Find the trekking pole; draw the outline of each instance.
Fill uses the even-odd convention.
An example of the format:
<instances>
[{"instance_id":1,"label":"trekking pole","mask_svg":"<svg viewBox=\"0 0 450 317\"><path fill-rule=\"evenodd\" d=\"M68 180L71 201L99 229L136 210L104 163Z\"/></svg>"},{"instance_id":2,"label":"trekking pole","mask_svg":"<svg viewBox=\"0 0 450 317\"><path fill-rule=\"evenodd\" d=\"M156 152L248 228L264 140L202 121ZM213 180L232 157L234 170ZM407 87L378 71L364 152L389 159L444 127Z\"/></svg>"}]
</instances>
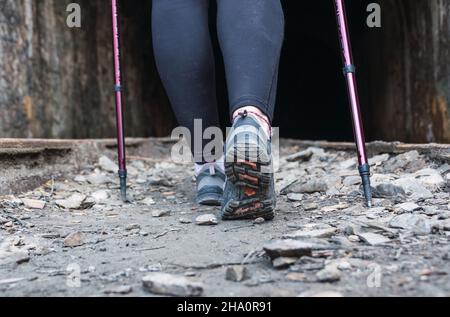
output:
<instances>
[{"instance_id":1,"label":"trekking pole","mask_svg":"<svg viewBox=\"0 0 450 317\"><path fill-rule=\"evenodd\" d=\"M344 65L344 73L347 82L349 99L351 107L353 126L359 165L358 169L362 179L362 183L365 197L368 208L372 207L372 195L370 183L370 168L367 157L366 152L365 138L362 121L355 73L356 69L354 65L351 46L345 7L344 0L334 0L337 21Z\"/></svg>"},{"instance_id":2,"label":"trekking pole","mask_svg":"<svg viewBox=\"0 0 450 317\"><path fill-rule=\"evenodd\" d=\"M112 20L113 42L114 68L115 74L115 84L114 88L115 94L115 101L117 130L118 150L118 158L120 185L121 198L124 202L127 201L126 188L127 187L126 183L127 175L126 164L125 141L124 130L123 107L122 98L121 67L120 56L121 58L120 49L120 31L118 15L118 7L117 0L112 0Z\"/></svg>"}]
</instances>

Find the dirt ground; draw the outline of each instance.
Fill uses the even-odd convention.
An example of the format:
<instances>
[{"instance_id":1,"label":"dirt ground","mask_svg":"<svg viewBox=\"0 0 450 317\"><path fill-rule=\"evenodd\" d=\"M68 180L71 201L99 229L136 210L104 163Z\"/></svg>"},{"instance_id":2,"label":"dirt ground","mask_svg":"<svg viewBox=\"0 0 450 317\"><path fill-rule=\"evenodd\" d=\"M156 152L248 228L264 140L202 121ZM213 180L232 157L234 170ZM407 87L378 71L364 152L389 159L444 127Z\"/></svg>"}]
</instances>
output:
<instances>
[{"instance_id":1,"label":"dirt ground","mask_svg":"<svg viewBox=\"0 0 450 317\"><path fill-rule=\"evenodd\" d=\"M111 149L98 154L93 163L73 162L45 172L39 179L41 183L33 190L0 196L0 296L155 296L159 294L215 296L450 296L450 239L449 162L414 150L396 154L379 152L371 158L375 199L373 209L364 208L354 154L349 151L316 147L306 147L285 141L281 148L280 170L276 174L278 197L277 215L273 221L220 221L219 208L197 206L193 201L195 185L192 166L174 164L166 157L131 156L129 165L130 203L125 204L118 199L118 183ZM207 214L215 215L218 223L199 225L197 217ZM171 143L160 143L160 151L168 153ZM149 286L148 279L158 280Z\"/></svg>"}]
</instances>

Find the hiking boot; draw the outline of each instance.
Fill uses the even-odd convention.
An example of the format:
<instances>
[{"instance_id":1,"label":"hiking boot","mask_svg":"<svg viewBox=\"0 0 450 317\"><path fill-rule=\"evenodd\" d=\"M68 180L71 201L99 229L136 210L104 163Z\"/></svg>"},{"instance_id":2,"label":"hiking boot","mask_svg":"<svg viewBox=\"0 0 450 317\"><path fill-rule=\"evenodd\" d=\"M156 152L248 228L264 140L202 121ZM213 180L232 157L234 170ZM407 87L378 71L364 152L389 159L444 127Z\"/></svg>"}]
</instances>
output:
<instances>
[{"instance_id":1,"label":"hiking boot","mask_svg":"<svg viewBox=\"0 0 450 317\"><path fill-rule=\"evenodd\" d=\"M270 138L264 131L256 118L244 111L235 121L227 139L225 147L225 173L227 177L224 192L222 211L222 220L254 219L261 217L267 220L273 219L276 205L276 200Z\"/></svg>"},{"instance_id":2,"label":"hiking boot","mask_svg":"<svg viewBox=\"0 0 450 317\"><path fill-rule=\"evenodd\" d=\"M213 163L206 163L202 168L196 178L197 188L197 193L196 202L199 204L211 206L220 206L222 201L224 184L225 182L225 175L223 171L217 164Z\"/></svg>"}]
</instances>

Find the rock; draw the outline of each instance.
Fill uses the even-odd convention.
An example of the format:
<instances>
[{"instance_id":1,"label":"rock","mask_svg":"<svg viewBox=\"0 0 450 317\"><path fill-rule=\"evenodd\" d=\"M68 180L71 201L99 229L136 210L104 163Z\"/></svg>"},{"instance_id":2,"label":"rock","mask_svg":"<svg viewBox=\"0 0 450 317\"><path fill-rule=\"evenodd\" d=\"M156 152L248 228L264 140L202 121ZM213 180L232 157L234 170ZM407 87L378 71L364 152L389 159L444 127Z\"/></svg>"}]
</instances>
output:
<instances>
[{"instance_id":1,"label":"rock","mask_svg":"<svg viewBox=\"0 0 450 317\"><path fill-rule=\"evenodd\" d=\"M385 162L383 166L384 171L388 173L393 173L399 170L407 168L407 166L415 161L419 160L420 155L418 151L411 151L409 152L403 153L392 158Z\"/></svg>"},{"instance_id":2,"label":"rock","mask_svg":"<svg viewBox=\"0 0 450 317\"><path fill-rule=\"evenodd\" d=\"M152 197L148 197L141 201L142 204L149 206L155 205L156 203L153 199Z\"/></svg>"},{"instance_id":3,"label":"rock","mask_svg":"<svg viewBox=\"0 0 450 317\"><path fill-rule=\"evenodd\" d=\"M368 232L364 233L358 233L357 235L360 239L369 244L373 246L373 245L377 245L386 243L390 242L390 239L385 237L385 236L379 234Z\"/></svg>"},{"instance_id":4,"label":"rock","mask_svg":"<svg viewBox=\"0 0 450 317\"><path fill-rule=\"evenodd\" d=\"M414 233L418 235L426 235L432 233L432 226L430 222L426 217L422 215L410 214L402 214L392 218L388 225L392 228L405 229Z\"/></svg>"},{"instance_id":5,"label":"rock","mask_svg":"<svg viewBox=\"0 0 450 317\"><path fill-rule=\"evenodd\" d=\"M358 185L362 183L361 177L359 176L349 176L344 179L343 184L344 186L349 187Z\"/></svg>"},{"instance_id":6,"label":"rock","mask_svg":"<svg viewBox=\"0 0 450 317\"><path fill-rule=\"evenodd\" d=\"M161 217L169 216L171 213L171 211L169 210L154 210L152 213L152 217L158 218Z\"/></svg>"},{"instance_id":7,"label":"rock","mask_svg":"<svg viewBox=\"0 0 450 317\"><path fill-rule=\"evenodd\" d=\"M284 237L287 238L291 239L306 238L328 238L332 236L336 233L338 229L336 228L325 228L327 229L306 230L299 230L285 235Z\"/></svg>"},{"instance_id":8,"label":"rock","mask_svg":"<svg viewBox=\"0 0 450 317\"><path fill-rule=\"evenodd\" d=\"M126 285L117 287L113 288L107 289L103 292L106 294L115 294L124 295L132 293L133 289L132 286Z\"/></svg>"},{"instance_id":9,"label":"rock","mask_svg":"<svg viewBox=\"0 0 450 317\"><path fill-rule=\"evenodd\" d=\"M171 187L173 186L171 182L166 178L154 177L149 177L147 181L148 185L151 186L156 186Z\"/></svg>"},{"instance_id":10,"label":"rock","mask_svg":"<svg viewBox=\"0 0 450 317\"><path fill-rule=\"evenodd\" d=\"M272 264L275 269L283 269L287 268L295 263L298 259L297 257L278 257L272 260Z\"/></svg>"},{"instance_id":11,"label":"rock","mask_svg":"<svg viewBox=\"0 0 450 317\"><path fill-rule=\"evenodd\" d=\"M142 229L140 228L142 227L138 224L130 224L126 226L125 229L127 231Z\"/></svg>"},{"instance_id":12,"label":"rock","mask_svg":"<svg viewBox=\"0 0 450 317\"><path fill-rule=\"evenodd\" d=\"M211 214L206 214L204 215L198 216L195 221L197 225L217 225L218 223L218 221L215 215Z\"/></svg>"},{"instance_id":13,"label":"rock","mask_svg":"<svg viewBox=\"0 0 450 317\"><path fill-rule=\"evenodd\" d=\"M253 223L259 225L265 223L265 219L261 217L255 219L254 218Z\"/></svg>"},{"instance_id":14,"label":"rock","mask_svg":"<svg viewBox=\"0 0 450 317\"><path fill-rule=\"evenodd\" d=\"M403 197L407 196L403 188L389 183L384 183L376 185L375 188L372 188L372 194L374 198L388 198Z\"/></svg>"},{"instance_id":15,"label":"rock","mask_svg":"<svg viewBox=\"0 0 450 317\"><path fill-rule=\"evenodd\" d=\"M341 273L337 268L333 266L334 267L329 266L331 267L326 267L318 272L316 274L317 281L323 283L331 283L339 281L341 278Z\"/></svg>"},{"instance_id":16,"label":"rock","mask_svg":"<svg viewBox=\"0 0 450 317\"><path fill-rule=\"evenodd\" d=\"M393 180L393 184L402 188L407 195L408 195L410 199L416 200L433 198L433 196L432 192L425 187L421 182L411 177L403 177L399 179L394 181Z\"/></svg>"},{"instance_id":17,"label":"rock","mask_svg":"<svg viewBox=\"0 0 450 317\"><path fill-rule=\"evenodd\" d=\"M302 162L308 161L312 158L313 154L313 151L310 149L308 149L303 151L287 156L286 159L287 162L291 162L304 161Z\"/></svg>"},{"instance_id":18,"label":"rock","mask_svg":"<svg viewBox=\"0 0 450 317\"><path fill-rule=\"evenodd\" d=\"M378 165L388 160L390 156L388 155L390 154L384 153L386 154L377 155L369 159L368 161L370 166Z\"/></svg>"},{"instance_id":19,"label":"rock","mask_svg":"<svg viewBox=\"0 0 450 317\"><path fill-rule=\"evenodd\" d=\"M287 199L292 202L295 202L302 201L304 196L303 194L295 193L291 193L287 195Z\"/></svg>"},{"instance_id":20,"label":"rock","mask_svg":"<svg viewBox=\"0 0 450 317\"><path fill-rule=\"evenodd\" d=\"M349 208L349 205L345 203L343 203L339 204L330 206L326 206L322 208L321 207L321 211L326 212L332 212Z\"/></svg>"},{"instance_id":21,"label":"rock","mask_svg":"<svg viewBox=\"0 0 450 317\"><path fill-rule=\"evenodd\" d=\"M184 276L179 276L163 273L152 273L145 276L142 280L143 286L145 290L151 293L161 295L175 296L186 297L201 296L203 292L203 287L202 283L192 282Z\"/></svg>"},{"instance_id":22,"label":"rock","mask_svg":"<svg viewBox=\"0 0 450 317\"><path fill-rule=\"evenodd\" d=\"M407 202L395 206L395 208L397 211L404 212L412 212L416 210L421 209L419 208L421 207L416 204L411 202Z\"/></svg>"},{"instance_id":23,"label":"rock","mask_svg":"<svg viewBox=\"0 0 450 317\"><path fill-rule=\"evenodd\" d=\"M326 290L324 291L307 291L302 293L297 297L302 297L321 298L340 298L345 296L341 293L336 291Z\"/></svg>"},{"instance_id":24,"label":"rock","mask_svg":"<svg viewBox=\"0 0 450 317\"><path fill-rule=\"evenodd\" d=\"M75 182L79 183L83 183L87 182L87 180L85 176L81 175L77 175L74 179Z\"/></svg>"},{"instance_id":25,"label":"rock","mask_svg":"<svg viewBox=\"0 0 450 317\"><path fill-rule=\"evenodd\" d=\"M104 190L100 190L91 194L91 196L94 200L97 203L95 204L100 204L104 203L109 199L109 195L108 191Z\"/></svg>"},{"instance_id":26,"label":"rock","mask_svg":"<svg viewBox=\"0 0 450 317\"><path fill-rule=\"evenodd\" d=\"M77 210L80 209L87 209L91 207L95 204L94 199L90 199L85 195L77 193L74 194L68 198L63 200L57 200L55 201L56 205L62 208L67 209Z\"/></svg>"},{"instance_id":27,"label":"rock","mask_svg":"<svg viewBox=\"0 0 450 317\"><path fill-rule=\"evenodd\" d=\"M445 180L437 170L429 168L427 168L418 171L414 173L414 178L418 180L423 184L426 186L436 189L441 187L445 184Z\"/></svg>"},{"instance_id":28,"label":"rock","mask_svg":"<svg viewBox=\"0 0 450 317\"><path fill-rule=\"evenodd\" d=\"M303 209L303 210L308 211L314 210L318 209L318 207L317 203L307 203L302 205Z\"/></svg>"},{"instance_id":29,"label":"rock","mask_svg":"<svg viewBox=\"0 0 450 317\"><path fill-rule=\"evenodd\" d=\"M30 199L23 198L22 201L25 206L26 207L32 209L41 209L41 210L45 208L46 202L40 200Z\"/></svg>"},{"instance_id":30,"label":"rock","mask_svg":"<svg viewBox=\"0 0 450 317\"><path fill-rule=\"evenodd\" d=\"M328 189L327 183L324 180L320 179L311 179L305 183L299 184L295 184L289 188L288 187L288 192L295 193L309 193L322 192L326 192Z\"/></svg>"},{"instance_id":31,"label":"rock","mask_svg":"<svg viewBox=\"0 0 450 317\"><path fill-rule=\"evenodd\" d=\"M89 183L95 185L103 185L111 182L109 178L107 176L97 172L96 172L87 176L86 178Z\"/></svg>"},{"instance_id":32,"label":"rock","mask_svg":"<svg viewBox=\"0 0 450 317\"><path fill-rule=\"evenodd\" d=\"M85 244L85 239L83 234L79 232L75 232L70 234L64 239L64 246L73 248L81 246Z\"/></svg>"},{"instance_id":33,"label":"rock","mask_svg":"<svg viewBox=\"0 0 450 317\"><path fill-rule=\"evenodd\" d=\"M109 172L116 173L118 170L119 169L117 164L107 157L105 156L101 156L98 162L98 164L102 170Z\"/></svg>"},{"instance_id":34,"label":"rock","mask_svg":"<svg viewBox=\"0 0 450 317\"><path fill-rule=\"evenodd\" d=\"M355 168L357 164L357 160L353 158L346 160L339 163L339 164L340 169L348 170L349 169L353 169Z\"/></svg>"},{"instance_id":35,"label":"rock","mask_svg":"<svg viewBox=\"0 0 450 317\"><path fill-rule=\"evenodd\" d=\"M226 280L232 281L235 282L241 282L250 278L249 272L245 266L229 266L231 267L227 267L225 276Z\"/></svg>"},{"instance_id":36,"label":"rock","mask_svg":"<svg viewBox=\"0 0 450 317\"><path fill-rule=\"evenodd\" d=\"M361 241L359 237L356 235L350 235L349 237L348 235L348 239L351 243L352 242L356 243Z\"/></svg>"},{"instance_id":37,"label":"rock","mask_svg":"<svg viewBox=\"0 0 450 317\"><path fill-rule=\"evenodd\" d=\"M288 239L286 240L276 240L268 243L263 246L264 250L271 259L274 259L278 257L294 257L311 256L313 249L319 247L312 243L296 240Z\"/></svg>"},{"instance_id":38,"label":"rock","mask_svg":"<svg viewBox=\"0 0 450 317\"><path fill-rule=\"evenodd\" d=\"M179 221L181 224L190 224L193 222L189 219L183 218L180 218Z\"/></svg>"}]
</instances>

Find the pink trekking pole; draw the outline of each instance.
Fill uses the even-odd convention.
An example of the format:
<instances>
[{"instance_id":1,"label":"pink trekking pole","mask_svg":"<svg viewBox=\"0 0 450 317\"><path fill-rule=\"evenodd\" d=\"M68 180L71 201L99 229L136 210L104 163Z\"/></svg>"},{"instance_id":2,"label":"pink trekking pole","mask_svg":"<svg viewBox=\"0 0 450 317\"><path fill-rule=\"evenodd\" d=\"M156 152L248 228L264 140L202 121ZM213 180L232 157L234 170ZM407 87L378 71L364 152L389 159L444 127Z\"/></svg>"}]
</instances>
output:
<instances>
[{"instance_id":1,"label":"pink trekking pole","mask_svg":"<svg viewBox=\"0 0 450 317\"><path fill-rule=\"evenodd\" d=\"M337 21L344 66L344 73L347 82L349 99L351 107L353 126L359 165L358 169L362 179L362 183L365 197L368 208L372 207L372 195L370 181L370 168L367 157L366 152L365 138L362 121L355 73L356 69L354 65L346 14L344 0L334 0L335 4Z\"/></svg>"},{"instance_id":2,"label":"pink trekking pole","mask_svg":"<svg viewBox=\"0 0 450 317\"><path fill-rule=\"evenodd\" d=\"M115 74L115 84L114 88L115 94L115 100L117 132L118 150L118 158L120 185L121 197L123 201L127 201L126 188L127 188L126 181L127 177L126 162L125 143L123 114L122 91L121 75L120 48L120 32L118 14L118 7L117 0L112 0L112 20L113 42L114 68Z\"/></svg>"}]
</instances>

